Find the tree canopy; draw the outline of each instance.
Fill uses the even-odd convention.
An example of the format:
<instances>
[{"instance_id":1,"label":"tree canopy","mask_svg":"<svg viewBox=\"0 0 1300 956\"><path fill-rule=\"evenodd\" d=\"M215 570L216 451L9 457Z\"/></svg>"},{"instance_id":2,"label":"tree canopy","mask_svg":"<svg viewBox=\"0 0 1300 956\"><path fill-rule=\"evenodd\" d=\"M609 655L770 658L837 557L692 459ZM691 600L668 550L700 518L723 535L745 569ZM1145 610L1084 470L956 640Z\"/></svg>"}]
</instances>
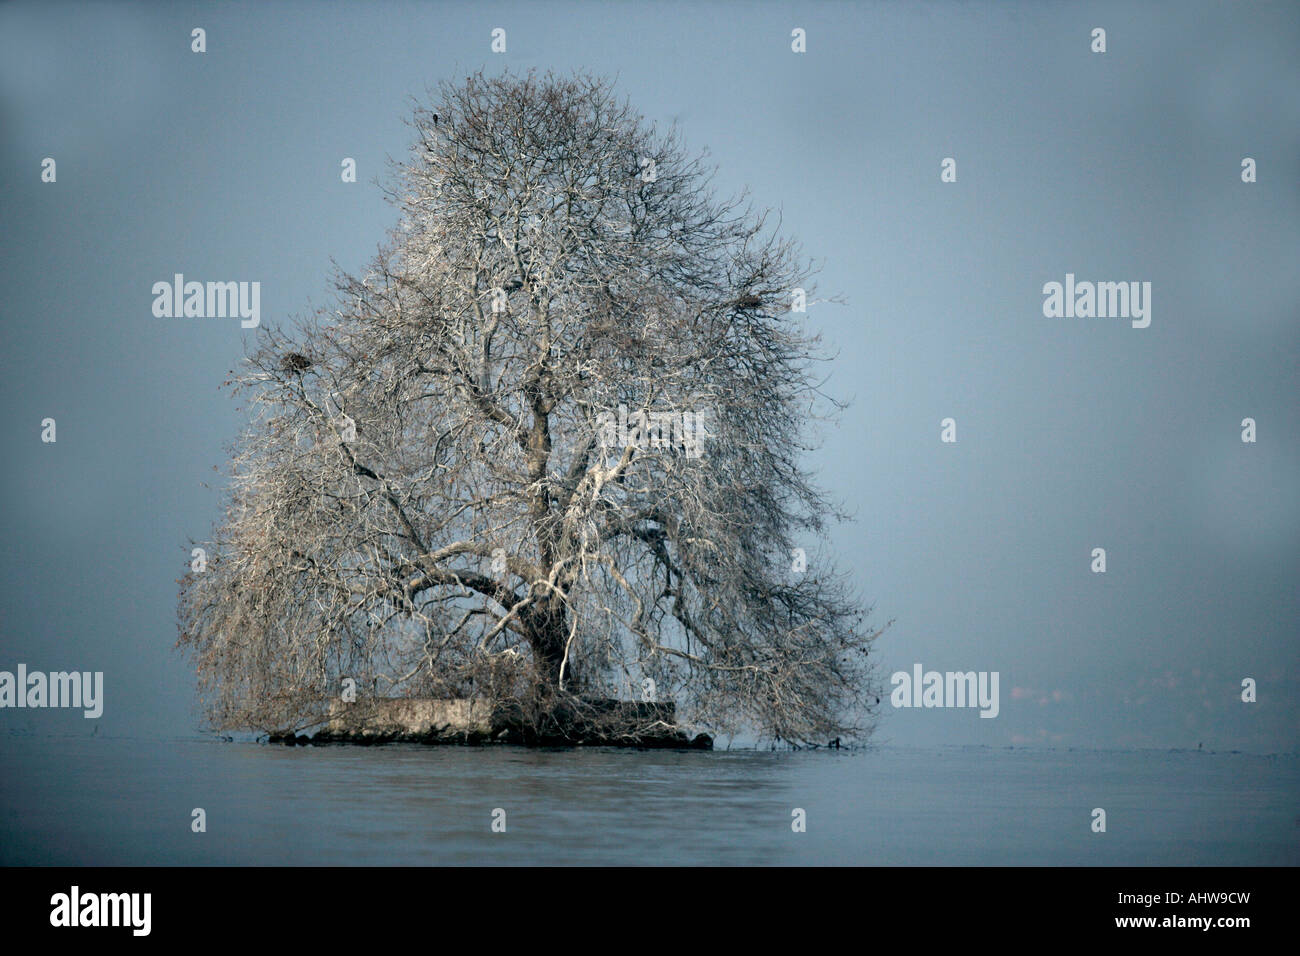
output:
<instances>
[{"instance_id":1,"label":"tree canopy","mask_svg":"<svg viewBox=\"0 0 1300 956\"><path fill-rule=\"evenodd\" d=\"M179 643L193 653L210 719L218 726L267 729L301 722L348 677L374 696L488 697L499 700L647 696L677 701L683 721L800 741L866 733L876 699L867 609L822 547L829 523L846 517L802 465L817 410L839 407L820 391L826 356L793 307L814 300L812 269L768 213L755 213L745 198L718 199L703 157L686 154L678 130L660 133L595 77L484 76L441 85L433 102L414 109L411 155L395 165L390 197L401 216L364 275L338 274L336 301L285 329L263 326L255 349L228 384L251 399L252 422L233 450L228 504L209 544L210 563L182 580ZM810 549L805 569L791 558L796 548Z\"/></svg>"}]
</instances>

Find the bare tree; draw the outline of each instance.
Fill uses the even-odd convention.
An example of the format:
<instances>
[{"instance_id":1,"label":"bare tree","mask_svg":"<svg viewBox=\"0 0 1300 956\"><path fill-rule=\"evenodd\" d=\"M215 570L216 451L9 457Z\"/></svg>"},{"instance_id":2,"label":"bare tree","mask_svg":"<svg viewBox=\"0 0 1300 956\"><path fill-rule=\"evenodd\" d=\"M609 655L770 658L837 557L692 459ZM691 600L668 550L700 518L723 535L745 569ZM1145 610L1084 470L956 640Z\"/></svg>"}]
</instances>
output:
<instances>
[{"instance_id":1,"label":"bare tree","mask_svg":"<svg viewBox=\"0 0 1300 956\"><path fill-rule=\"evenodd\" d=\"M815 409L841 407L820 393L818 340L802 331L791 302L815 292L797 248L740 198L717 201L703 160L685 155L676 130L661 136L596 77L478 76L439 89L440 103L414 111L415 144L390 193L401 219L364 277L339 275L336 307L305 317L291 333L264 327L257 349L231 383L252 396L253 424L234 451L229 506L211 544L211 564L182 581L180 645L193 652L213 723L224 728L293 726L351 676L363 692L380 696L478 696L535 703L655 694L678 702L683 720L729 732L744 729L796 742L869 732L877 698L865 609L830 561L814 553L803 572L791 567L794 548L822 540L827 522L844 518L799 465Z\"/></svg>"}]
</instances>

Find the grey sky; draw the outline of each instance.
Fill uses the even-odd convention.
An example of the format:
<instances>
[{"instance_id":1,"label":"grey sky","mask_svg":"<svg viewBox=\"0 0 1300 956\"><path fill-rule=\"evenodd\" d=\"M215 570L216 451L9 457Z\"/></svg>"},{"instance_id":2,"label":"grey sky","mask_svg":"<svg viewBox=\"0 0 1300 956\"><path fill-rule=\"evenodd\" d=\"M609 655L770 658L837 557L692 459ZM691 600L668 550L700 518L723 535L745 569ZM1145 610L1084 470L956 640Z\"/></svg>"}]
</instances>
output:
<instances>
[{"instance_id":1,"label":"grey sky","mask_svg":"<svg viewBox=\"0 0 1300 956\"><path fill-rule=\"evenodd\" d=\"M583 69L610 75L647 119L680 123L688 146L710 149L723 193L747 186L823 266L821 289L846 294L847 306L816 306L806 318L837 352L828 390L854 403L813 459L824 484L859 516L835 535L836 551L890 630L878 645L882 668L1000 671L1001 715L985 721L973 710L891 711L882 741L1295 750L1300 719L1300 462L1297 357L1300 329L1300 5L1279 3L1059 4L329 4L18 4L0 6L0 235L4 484L0 492L0 666L105 671L104 734L192 733L194 690L187 664L174 650L176 579L217 515L216 471L244 419L219 385L244 352L238 319L154 319L150 286L180 271L192 279L261 281L264 326L327 300L330 259L358 271L396 218L371 181L407 148L409 97L472 70ZM1152 321L1044 318L1042 286L1071 272L1080 280L1151 281ZM65 713L0 711L0 727L88 734L92 723ZM356 158L360 183L339 182L342 158ZM1257 704L1239 701L1243 677L1259 681ZM940 443L940 419L957 420L957 444ZM492 28L507 30L508 53L489 52ZM58 420L57 444L40 442L42 418ZM1090 53L1089 32L1106 28L1108 52ZM1107 573L1089 572L1092 548L1107 549ZM190 53L191 28L207 30L207 53ZM957 183L940 183L942 158L957 159ZM791 28L807 30L807 53L790 52ZM1245 156L1258 161L1258 183L1240 181ZM1258 443L1239 440L1246 416L1258 421ZM57 183L39 180L45 156L57 159Z\"/></svg>"}]
</instances>

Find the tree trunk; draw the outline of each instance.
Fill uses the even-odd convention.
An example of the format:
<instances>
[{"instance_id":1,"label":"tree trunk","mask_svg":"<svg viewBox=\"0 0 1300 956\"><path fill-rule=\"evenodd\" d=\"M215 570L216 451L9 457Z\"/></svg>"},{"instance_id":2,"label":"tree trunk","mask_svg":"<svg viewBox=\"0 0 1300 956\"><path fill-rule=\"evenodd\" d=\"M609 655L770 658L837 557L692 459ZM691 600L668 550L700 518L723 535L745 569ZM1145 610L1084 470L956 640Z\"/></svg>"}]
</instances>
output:
<instances>
[{"instance_id":1,"label":"tree trunk","mask_svg":"<svg viewBox=\"0 0 1300 956\"><path fill-rule=\"evenodd\" d=\"M531 629L530 642L533 649L537 679L552 693L560 691L562 682L565 687L572 687L574 683L573 674L574 660L564 661L568 632L568 622L563 606L556 601L536 615Z\"/></svg>"}]
</instances>

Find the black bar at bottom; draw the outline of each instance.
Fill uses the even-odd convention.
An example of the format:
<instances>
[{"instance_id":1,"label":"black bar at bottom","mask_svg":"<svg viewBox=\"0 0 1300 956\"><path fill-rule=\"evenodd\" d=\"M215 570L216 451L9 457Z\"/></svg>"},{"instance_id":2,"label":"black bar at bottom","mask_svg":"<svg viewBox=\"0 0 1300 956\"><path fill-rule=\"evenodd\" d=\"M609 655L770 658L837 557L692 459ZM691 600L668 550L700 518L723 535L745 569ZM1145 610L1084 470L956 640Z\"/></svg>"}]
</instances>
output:
<instances>
[{"instance_id":1,"label":"black bar at bottom","mask_svg":"<svg viewBox=\"0 0 1300 956\"><path fill-rule=\"evenodd\" d=\"M323 944L400 942L412 932L439 950L465 934L496 951L503 943L552 941L618 947L619 941L691 945L694 935L720 933L731 942L774 931L817 938L828 932L858 934L864 948L895 939L927 947L940 940L1015 940L1021 932L1052 933L1053 940L1087 937L1187 940L1192 935L1226 944L1259 930L1285 931L1296 870L1284 868L1160 868L672 869L556 869L545 871L509 868L424 869L236 868L0 868L0 917L9 939L76 935L77 944L166 942Z\"/></svg>"}]
</instances>

